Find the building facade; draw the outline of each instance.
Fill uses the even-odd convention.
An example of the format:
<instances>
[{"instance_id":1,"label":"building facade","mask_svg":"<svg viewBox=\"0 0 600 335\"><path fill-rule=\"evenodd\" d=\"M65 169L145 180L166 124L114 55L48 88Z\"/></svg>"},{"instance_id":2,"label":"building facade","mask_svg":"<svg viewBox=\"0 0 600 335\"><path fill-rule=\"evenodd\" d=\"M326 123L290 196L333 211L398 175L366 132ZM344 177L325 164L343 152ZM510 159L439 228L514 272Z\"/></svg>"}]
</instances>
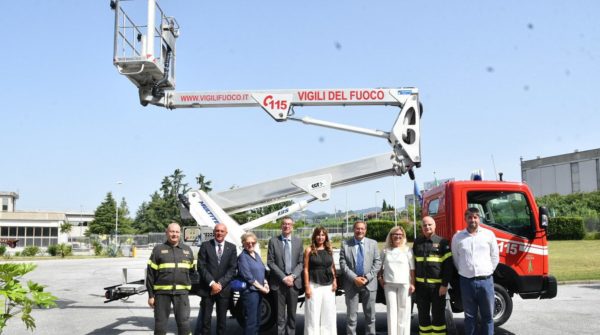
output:
<instances>
[{"instance_id":1,"label":"building facade","mask_svg":"<svg viewBox=\"0 0 600 335\"><path fill-rule=\"evenodd\" d=\"M93 213L73 212L18 211L16 209L16 201L20 195L14 192L0 192L0 222L0 239L18 240L15 251L19 251L28 246L37 246L42 248L46 248L50 245L68 242L70 237L83 236L87 229L88 223L94 219ZM61 233L61 226L66 223L71 225L71 231L67 233Z\"/></svg>"},{"instance_id":2,"label":"building facade","mask_svg":"<svg viewBox=\"0 0 600 335\"><path fill-rule=\"evenodd\" d=\"M595 149L584 151L576 151L571 153L547 157L541 157L531 160L525 160L521 159L521 166L522 180L530 186L536 197L557 193L563 195L581 192L591 192L600 190L600 149Z\"/></svg>"}]
</instances>

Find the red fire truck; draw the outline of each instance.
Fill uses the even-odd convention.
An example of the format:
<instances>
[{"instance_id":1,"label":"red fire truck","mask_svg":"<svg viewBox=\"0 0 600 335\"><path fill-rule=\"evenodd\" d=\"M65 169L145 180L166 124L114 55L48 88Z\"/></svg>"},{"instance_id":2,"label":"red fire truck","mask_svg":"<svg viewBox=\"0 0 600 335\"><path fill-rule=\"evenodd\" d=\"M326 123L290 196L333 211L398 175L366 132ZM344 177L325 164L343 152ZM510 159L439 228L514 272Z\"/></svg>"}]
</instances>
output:
<instances>
[{"instance_id":1,"label":"red fire truck","mask_svg":"<svg viewBox=\"0 0 600 335\"><path fill-rule=\"evenodd\" d=\"M494 273L495 291L494 323L498 326L506 322L512 313L512 296L517 293L524 299L553 299L557 293L557 280L549 274L547 233L548 221L548 210L544 207L538 207L530 189L525 183L497 181L480 181L450 181L426 191L423 196L423 215L431 215L436 222L436 233L451 241L454 234L466 227L464 213L469 206L480 209L482 226L491 230L496 235L500 256L500 262ZM453 312L463 312L457 277L454 286L451 282L450 299Z\"/></svg>"}]
</instances>

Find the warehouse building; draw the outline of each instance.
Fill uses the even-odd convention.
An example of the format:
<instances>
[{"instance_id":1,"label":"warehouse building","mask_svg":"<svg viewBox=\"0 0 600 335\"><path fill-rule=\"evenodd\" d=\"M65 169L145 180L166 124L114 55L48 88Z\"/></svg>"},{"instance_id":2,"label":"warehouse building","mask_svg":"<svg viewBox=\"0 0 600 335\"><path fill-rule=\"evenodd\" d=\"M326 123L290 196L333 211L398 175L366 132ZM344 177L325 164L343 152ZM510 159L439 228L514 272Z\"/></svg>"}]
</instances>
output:
<instances>
[{"instance_id":1,"label":"warehouse building","mask_svg":"<svg viewBox=\"0 0 600 335\"><path fill-rule=\"evenodd\" d=\"M521 157L521 166L522 180L530 186L536 197L557 193L563 195L581 192L591 192L600 190L600 149L592 149L594 150L578 151L571 153L547 157L540 157L530 160L523 160Z\"/></svg>"},{"instance_id":2,"label":"warehouse building","mask_svg":"<svg viewBox=\"0 0 600 335\"><path fill-rule=\"evenodd\" d=\"M9 240L18 240L16 252L27 246L47 247L50 245L68 242L69 238L81 236L85 234L89 222L93 220L93 213L73 212L20 211L16 211L16 201L19 197L18 193L14 192L0 192L0 203L2 207L0 209L0 239ZM71 231L68 233L60 233L60 227L65 223L71 224Z\"/></svg>"}]
</instances>

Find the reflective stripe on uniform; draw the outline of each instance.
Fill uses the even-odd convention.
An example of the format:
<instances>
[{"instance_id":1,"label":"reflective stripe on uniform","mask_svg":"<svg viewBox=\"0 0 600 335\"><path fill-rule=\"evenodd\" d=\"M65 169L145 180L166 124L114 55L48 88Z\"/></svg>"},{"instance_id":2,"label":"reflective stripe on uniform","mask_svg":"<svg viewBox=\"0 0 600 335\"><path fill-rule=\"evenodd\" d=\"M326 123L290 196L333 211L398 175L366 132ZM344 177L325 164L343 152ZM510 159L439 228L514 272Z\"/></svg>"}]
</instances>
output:
<instances>
[{"instance_id":1,"label":"reflective stripe on uniform","mask_svg":"<svg viewBox=\"0 0 600 335\"><path fill-rule=\"evenodd\" d=\"M433 284L442 283L442 280L440 279L427 278L427 279L419 277L416 277L416 281L422 283L431 283Z\"/></svg>"},{"instance_id":2,"label":"reflective stripe on uniform","mask_svg":"<svg viewBox=\"0 0 600 335\"><path fill-rule=\"evenodd\" d=\"M434 331L445 331L446 329L446 325L438 326L432 326L434 325L431 326Z\"/></svg>"},{"instance_id":3,"label":"reflective stripe on uniform","mask_svg":"<svg viewBox=\"0 0 600 335\"><path fill-rule=\"evenodd\" d=\"M191 290L191 285L154 285L153 288L155 291L162 290Z\"/></svg>"},{"instance_id":4,"label":"reflective stripe on uniform","mask_svg":"<svg viewBox=\"0 0 600 335\"><path fill-rule=\"evenodd\" d=\"M447 252L447 253L440 257L436 256L420 257L415 257L415 261L417 262L421 262L425 261L430 262L439 262L439 263L443 262L450 257L451 257L451 252Z\"/></svg>"},{"instance_id":5,"label":"reflective stripe on uniform","mask_svg":"<svg viewBox=\"0 0 600 335\"><path fill-rule=\"evenodd\" d=\"M158 269L158 265L153 262L150 260L149 259L147 263L152 269L156 270Z\"/></svg>"},{"instance_id":6,"label":"reflective stripe on uniform","mask_svg":"<svg viewBox=\"0 0 600 335\"><path fill-rule=\"evenodd\" d=\"M194 266L193 265L192 263L163 263L159 265L158 265L156 269L164 269L175 268L190 269Z\"/></svg>"}]
</instances>

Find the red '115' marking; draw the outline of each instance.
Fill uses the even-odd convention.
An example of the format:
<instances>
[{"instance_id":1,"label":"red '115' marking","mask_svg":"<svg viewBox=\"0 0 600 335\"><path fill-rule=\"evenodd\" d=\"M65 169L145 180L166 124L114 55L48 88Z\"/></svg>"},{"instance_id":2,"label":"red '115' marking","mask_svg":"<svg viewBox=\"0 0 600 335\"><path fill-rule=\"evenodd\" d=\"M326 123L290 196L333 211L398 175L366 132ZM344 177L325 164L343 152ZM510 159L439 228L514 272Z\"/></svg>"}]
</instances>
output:
<instances>
[{"instance_id":1,"label":"red '115' marking","mask_svg":"<svg viewBox=\"0 0 600 335\"><path fill-rule=\"evenodd\" d=\"M288 101L286 100L274 100L272 95L269 95L264 98L263 102L263 106L267 107L271 109L286 110L288 107Z\"/></svg>"}]
</instances>

